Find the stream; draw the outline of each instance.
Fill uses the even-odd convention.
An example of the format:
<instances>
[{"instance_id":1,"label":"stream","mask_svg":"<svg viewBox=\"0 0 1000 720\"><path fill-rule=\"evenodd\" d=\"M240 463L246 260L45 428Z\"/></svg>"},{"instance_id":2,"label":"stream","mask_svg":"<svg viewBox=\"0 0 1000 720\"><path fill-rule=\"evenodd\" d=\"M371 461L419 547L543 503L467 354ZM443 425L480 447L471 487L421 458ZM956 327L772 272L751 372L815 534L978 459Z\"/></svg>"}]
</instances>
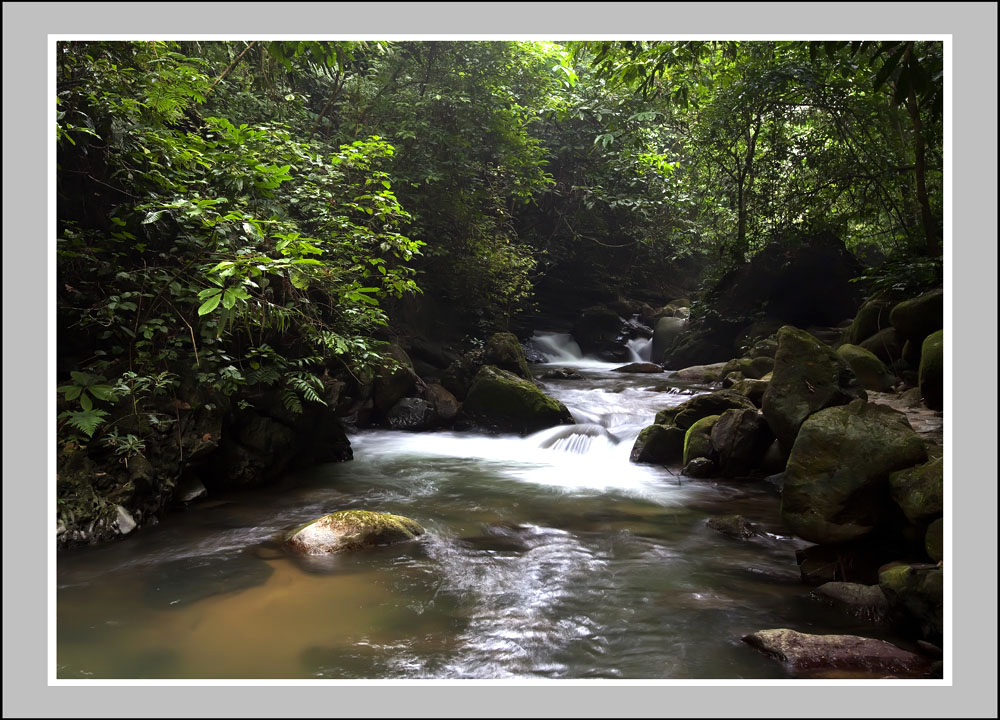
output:
<instances>
[{"instance_id":1,"label":"stream","mask_svg":"<svg viewBox=\"0 0 1000 720\"><path fill-rule=\"evenodd\" d=\"M181 511L119 543L59 555L57 574L57 671L60 678L785 678L784 666L741 643L741 636L761 629L787 627L811 633L840 632L886 637L873 628L810 599L799 579L794 550L807 544L782 533L778 490L767 482L696 481L662 468L628 463L632 442L658 411L706 390L659 375L614 373L616 365L584 359L567 335L535 338L551 363L533 366L537 376L550 368L573 367L584 379L543 381L544 390L566 404L579 424L549 429L525 438L442 431L417 433L366 429L351 436L355 460L317 467L266 490L219 495ZM328 512L347 509L383 511L410 516L428 530L417 542L326 558L294 558L283 553L274 540L282 531ZM768 534L743 543L705 527L711 515L740 513ZM639 341L629 349L637 360L649 349Z\"/></svg>"}]
</instances>

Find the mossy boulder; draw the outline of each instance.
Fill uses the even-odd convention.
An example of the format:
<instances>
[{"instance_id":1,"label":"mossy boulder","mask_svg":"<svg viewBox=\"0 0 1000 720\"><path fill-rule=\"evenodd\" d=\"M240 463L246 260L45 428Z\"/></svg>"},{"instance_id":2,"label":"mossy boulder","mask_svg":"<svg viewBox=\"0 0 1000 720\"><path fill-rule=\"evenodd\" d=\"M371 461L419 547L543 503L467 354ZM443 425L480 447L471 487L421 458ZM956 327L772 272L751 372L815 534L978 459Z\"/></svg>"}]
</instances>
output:
<instances>
[{"instance_id":1,"label":"mossy boulder","mask_svg":"<svg viewBox=\"0 0 1000 720\"><path fill-rule=\"evenodd\" d=\"M903 341L894 327L889 327L881 330L874 335L858 343L858 346L872 353L879 359L890 366L897 362L902 356Z\"/></svg>"},{"instance_id":2,"label":"mossy boulder","mask_svg":"<svg viewBox=\"0 0 1000 720\"><path fill-rule=\"evenodd\" d=\"M889 479L890 493L893 500L903 511L909 521L915 524L923 524L943 515L943 458L937 458L927 463L891 474Z\"/></svg>"},{"instance_id":3,"label":"mossy boulder","mask_svg":"<svg viewBox=\"0 0 1000 720\"><path fill-rule=\"evenodd\" d=\"M721 376L721 371L727 363L721 362L707 365L697 365L680 369L673 374L673 378L690 382L707 383L716 382Z\"/></svg>"},{"instance_id":4,"label":"mossy boulder","mask_svg":"<svg viewBox=\"0 0 1000 720\"><path fill-rule=\"evenodd\" d=\"M682 462L685 431L672 425L650 425L641 431L634 444L630 454L630 461L635 463L648 464L670 464Z\"/></svg>"},{"instance_id":5,"label":"mossy boulder","mask_svg":"<svg viewBox=\"0 0 1000 720\"><path fill-rule=\"evenodd\" d=\"M773 370L774 366L774 357L760 356L762 357L747 357L735 358L731 360L723 367L722 374L724 378L734 373L738 373L742 378L757 379L762 377Z\"/></svg>"},{"instance_id":6,"label":"mossy boulder","mask_svg":"<svg viewBox=\"0 0 1000 720\"><path fill-rule=\"evenodd\" d=\"M893 304L889 301L882 299L874 299L866 302L860 307L851 324L844 333L843 339L845 343L857 345L880 331L890 326L890 312Z\"/></svg>"},{"instance_id":7,"label":"mossy boulder","mask_svg":"<svg viewBox=\"0 0 1000 720\"><path fill-rule=\"evenodd\" d=\"M470 424L499 432L512 432L526 434L562 424L573 424L572 416L563 404L542 392L536 385L510 372L485 364L476 375L462 409L462 415Z\"/></svg>"},{"instance_id":8,"label":"mossy boulder","mask_svg":"<svg viewBox=\"0 0 1000 720\"><path fill-rule=\"evenodd\" d=\"M520 342L513 333L495 333L488 338L483 351L483 364L494 366L513 373L523 378L531 380L532 376Z\"/></svg>"},{"instance_id":9,"label":"mossy boulder","mask_svg":"<svg viewBox=\"0 0 1000 720\"><path fill-rule=\"evenodd\" d=\"M755 409L753 403L745 396L731 390L722 390L696 396L679 405L660 411L656 416L655 423L660 424L673 424L682 429L687 430L699 419L712 415L718 415L730 409Z\"/></svg>"},{"instance_id":10,"label":"mossy boulder","mask_svg":"<svg viewBox=\"0 0 1000 720\"><path fill-rule=\"evenodd\" d=\"M686 325L685 319L671 316L661 318L657 321L652 340L650 357L655 362L662 362L664 353L669 346L680 336Z\"/></svg>"},{"instance_id":11,"label":"mossy boulder","mask_svg":"<svg viewBox=\"0 0 1000 720\"><path fill-rule=\"evenodd\" d=\"M927 407L936 410L943 410L944 375L943 348L944 343L943 330L939 330L927 336L922 345L919 372L919 387L925 403Z\"/></svg>"},{"instance_id":12,"label":"mossy boulder","mask_svg":"<svg viewBox=\"0 0 1000 720\"><path fill-rule=\"evenodd\" d=\"M781 510L782 518L793 533L809 541L819 543L840 543L855 540L871 533L884 515L889 493L889 474L927 460L924 442L911 428L905 416L888 407L857 400L846 406L829 408L816 413L803 423L790 454L785 473Z\"/></svg>"},{"instance_id":13,"label":"mossy boulder","mask_svg":"<svg viewBox=\"0 0 1000 720\"><path fill-rule=\"evenodd\" d=\"M879 572L879 585L888 600L891 611L895 613L905 622L913 626L919 633L922 638L934 643L940 643L943 633L943 568L937 565L921 564L893 564Z\"/></svg>"},{"instance_id":14,"label":"mossy boulder","mask_svg":"<svg viewBox=\"0 0 1000 720\"><path fill-rule=\"evenodd\" d=\"M923 294L915 298L901 302L891 309L890 322L902 338L918 343L922 342L927 336L943 327L944 297L943 289L939 288Z\"/></svg>"},{"instance_id":15,"label":"mossy boulder","mask_svg":"<svg viewBox=\"0 0 1000 720\"><path fill-rule=\"evenodd\" d=\"M931 661L920 655L902 649L885 641L850 635L813 635L782 628L761 631L742 637L743 641L769 656L786 664L789 670L797 674L813 675L828 672L849 672L857 676L876 678L888 675L899 677L924 677L929 673Z\"/></svg>"},{"instance_id":16,"label":"mossy boulder","mask_svg":"<svg viewBox=\"0 0 1000 720\"><path fill-rule=\"evenodd\" d=\"M764 395L770 383L769 380L742 379L734 383L731 388L733 391L745 396L758 408L762 407Z\"/></svg>"},{"instance_id":17,"label":"mossy boulder","mask_svg":"<svg viewBox=\"0 0 1000 720\"><path fill-rule=\"evenodd\" d=\"M464 354L447 368L441 379L441 385L451 393L460 401L465 399L476 375L483 364L483 350L473 350Z\"/></svg>"},{"instance_id":18,"label":"mossy boulder","mask_svg":"<svg viewBox=\"0 0 1000 720\"><path fill-rule=\"evenodd\" d=\"M404 350L399 345L391 344L387 352L390 360L376 375L373 384L373 400L375 408L382 413L387 413L396 403L413 389L417 381L417 376L413 369L412 362Z\"/></svg>"},{"instance_id":19,"label":"mossy boulder","mask_svg":"<svg viewBox=\"0 0 1000 720\"><path fill-rule=\"evenodd\" d=\"M943 560L943 528L944 522L943 518L939 518L930 523L925 534L925 549L929 558L935 562L939 562Z\"/></svg>"},{"instance_id":20,"label":"mossy boulder","mask_svg":"<svg viewBox=\"0 0 1000 720\"><path fill-rule=\"evenodd\" d=\"M717 454L717 462L724 476L731 477L745 475L758 466L773 437L761 414L755 409L734 409L723 412L711 428L711 444Z\"/></svg>"},{"instance_id":21,"label":"mossy boulder","mask_svg":"<svg viewBox=\"0 0 1000 720\"><path fill-rule=\"evenodd\" d=\"M813 413L832 406L844 405L854 399L867 397L848 363L840 357L828 346L807 332L791 326L785 326L778 331L778 349L771 379L762 401L764 415L773 432L786 448L791 448L801 425Z\"/></svg>"},{"instance_id":22,"label":"mossy boulder","mask_svg":"<svg viewBox=\"0 0 1000 720\"><path fill-rule=\"evenodd\" d=\"M892 387L894 378L880 359L870 351L854 344L843 344L835 352L849 364L863 389L879 392L888 391Z\"/></svg>"},{"instance_id":23,"label":"mossy boulder","mask_svg":"<svg viewBox=\"0 0 1000 720\"><path fill-rule=\"evenodd\" d=\"M287 533L284 539L287 547L295 553L307 555L323 555L412 540L426 532L417 522L405 517L391 514L357 510L350 510L329 514L304 524Z\"/></svg>"},{"instance_id":24,"label":"mossy boulder","mask_svg":"<svg viewBox=\"0 0 1000 720\"><path fill-rule=\"evenodd\" d=\"M689 427L684 437L683 456L683 463L686 465L696 458L706 458L714 460L714 450L711 439L712 428L719 419L720 415L711 415L698 420Z\"/></svg>"}]
</instances>

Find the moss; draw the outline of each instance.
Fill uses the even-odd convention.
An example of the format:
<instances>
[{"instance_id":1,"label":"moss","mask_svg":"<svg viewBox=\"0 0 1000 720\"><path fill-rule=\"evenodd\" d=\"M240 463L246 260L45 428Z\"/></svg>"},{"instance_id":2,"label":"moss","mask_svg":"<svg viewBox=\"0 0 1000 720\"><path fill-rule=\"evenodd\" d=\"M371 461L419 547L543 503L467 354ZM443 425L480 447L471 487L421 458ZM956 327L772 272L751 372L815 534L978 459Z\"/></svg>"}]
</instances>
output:
<instances>
[{"instance_id":1,"label":"moss","mask_svg":"<svg viewBox=\"0 0 1000 720\"><path fill-rule=\"evenodd\" d=\"M943 459L936 459L927 463L891 474L889 480L891 496L893 500L903 511L909 521L916 524L924 523L942 515L943 511Z\"/></svg>"},{"instance_id":2,"label":"moss","mask_svg":"<svg viewBox=\"0 0 1000 720\"><path fill-rule=\"evenodd\" d=\"M534 384L511 373L486 364L476 375L462 411L479 423L504 431L527 433L562 424L572 424L572 416L563 404L545 394Z\"/></svg>"},{"instance_id":3,"label":"moss","mask_svg":"<svg viewBox=\"0 0 1000 720\"><path fill-rule=\"evenodd\" d=\"M921 393L928 408L939 410L943 409L943 385L944 381L943 354L943 329L928 335L922 345L919 372L919 385Z\"/></svg>"},{"instance_id":4,"label":"moss","mask_svg":"<svg viewBox=\"0 0 1000 720\"><path fill-rule=\"evenodd\" d=\"M426 532L419 524L404 516L360 510L350 510L329 514L301 525L286 534L285 540L293 550L306 554L324 554L358 549L371 546L391 544L414 539Z\"/></svg>"},{"instance_id":5,"label":"moss","mask_svg":"<svg viewBox=\"0 0 1000 720\"><path fill-rule=\"evenodd\" d=\"M711 458L712 453L711 434L712 428L721 415L711 415L698 420L688 429L684 439L683 462L686 466L693 458Z\"/></svg>"},{"instance_id":6,"label":"moss","mask_svg":"<svg viewBox=\"0 0 1000 720\"><path fill-rule=\"evenodd\" d=\"M909 300L901 302L891 309L890 321L903 338L919 343L930 334L943 326L943 289L936 289Z\"/></svg>"},{"instance_id":7,"label":"moss","mask_svg":"<svg viewBox=\"0 0 1000 720\"><path fill-rule=\"evenodd\" d=\"M520 343L515 335L511 333L496 333L487 340L483 355L483 364L494 366L530 380L532 376Z\"/></svg>"},{"instance_id":8,"label":"moss","mask_svg":"<svg viewBox=\"0 0 1000 720\"><path fill-rule=\"evenodd\" d=\"M862 387L868 390L884 392L890 389L893 383L893 377L884 364L876 355L862 347L851 344L843 344L836 351L837 355L849 364Z\"/></svg>"}]
</instances>

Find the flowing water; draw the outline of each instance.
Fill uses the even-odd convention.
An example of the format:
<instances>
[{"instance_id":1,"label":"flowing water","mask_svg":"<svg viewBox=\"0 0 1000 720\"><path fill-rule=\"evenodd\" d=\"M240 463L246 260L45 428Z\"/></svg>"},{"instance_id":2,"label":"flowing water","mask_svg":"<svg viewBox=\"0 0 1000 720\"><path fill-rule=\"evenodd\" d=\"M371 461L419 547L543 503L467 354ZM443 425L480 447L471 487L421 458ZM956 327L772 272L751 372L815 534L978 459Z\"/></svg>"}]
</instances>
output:
<instances>
[{"instance_id":1,"label":"flowing water","mask_svg":"<svg viewBox=\"0 0 1000 720\"><path fill-rule=\"evenodd\" d=\"M782 534L776 490L765 482L739 484L690 480L666 469L630 464L627 457L635 437L660 408L682 402L698 390L657 375L614 374L611 365L583 359L569 335L535 338L556 367L573 366L584 379L546 381L545 389L568 405L577 423L524 438L449 432L414 433L374 430L352 436L355 461L322 466L272 489L212 498L114 545L62 554L58 562L58 675L71 678L782 678L784 667L742 644L740 636L763 628L788 627L807 632L874 632L813 601L799 581L793 551L804 544ZM328 512L360 508L404 514L428 529L420 541L334 557L302 559L285 555L273 540L285 529ZM769 532L750 542L734 541L705 527L707 517L738 512Z\"/></svg>"}]
</instances>

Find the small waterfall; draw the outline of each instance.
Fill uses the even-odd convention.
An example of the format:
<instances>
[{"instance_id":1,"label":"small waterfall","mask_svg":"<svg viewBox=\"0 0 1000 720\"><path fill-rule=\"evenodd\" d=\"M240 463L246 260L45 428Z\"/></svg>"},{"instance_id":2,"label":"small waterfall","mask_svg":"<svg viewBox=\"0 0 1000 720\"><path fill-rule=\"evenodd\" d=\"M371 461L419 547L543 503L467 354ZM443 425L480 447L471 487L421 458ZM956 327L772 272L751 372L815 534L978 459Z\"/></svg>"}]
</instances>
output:
<instances>
[{"instance_id":1,"label":"small waterfall","mask_svg":"<svg viewBox=\"0 0 1000 720\"><path fill-rule=\"evenodd\" d=\"M532 339L547 362L557 363L562 362L576 362L584 358L579 346L569 333L546 333L544 334L535 334Z\"/></svg>"},{"instance_id":2,"label":"small waterfall","mask_svg":"<svg viewBox=\"0 0 1000 720\"><path fill-rule=\"evenodd\" d=\"M588 423L566 426L562 426L543 431L529 438L535 440L539 448L553 450L575 454L587 454L595 444L605 448L617 444L619 439L602 426L597 424Z\"/></svg>"},{"instance_id":3,"label":"small waterfall","mask_svg":"<svg viewBox=\"0 0 1000 720\"><path fill-rule=\"evenodd\" d=\"M652 353L652 338L639 338L630 339L627 344L631 362L650 362Z\"/></svg>"}]
</instances>

